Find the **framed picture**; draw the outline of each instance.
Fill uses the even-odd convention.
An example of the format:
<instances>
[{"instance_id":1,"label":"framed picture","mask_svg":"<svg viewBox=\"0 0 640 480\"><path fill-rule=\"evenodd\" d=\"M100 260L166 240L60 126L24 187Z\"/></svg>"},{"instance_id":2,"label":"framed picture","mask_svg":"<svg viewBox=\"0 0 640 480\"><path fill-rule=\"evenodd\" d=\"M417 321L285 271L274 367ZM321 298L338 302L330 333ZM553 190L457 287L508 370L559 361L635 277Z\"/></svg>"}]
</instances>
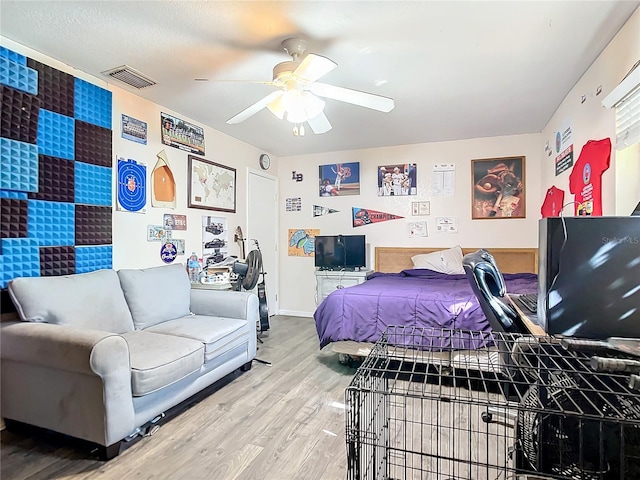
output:
<instances>
[{"instance_id":1,"label":"framed picture","mask_svg":"<svg viewBox=\"0 0 640 480\"><path fill-rule=\"evenodd\" d=\"M472 187L472 219L519 218L525 218L525 156L509 157L485 159L476 159L471 161L472 176L473 180Z\"/></svg>"},{"instance_id":2,"label":"framed picture","mask_svg":"<svg viewBox=\"0 0 640 480\"><path fill-rule=\"evenodd\" d=\"M188 157L188 207L236 213L236 169L219 164L197 157L190 155Z\"/></svg>"}]
</instances>

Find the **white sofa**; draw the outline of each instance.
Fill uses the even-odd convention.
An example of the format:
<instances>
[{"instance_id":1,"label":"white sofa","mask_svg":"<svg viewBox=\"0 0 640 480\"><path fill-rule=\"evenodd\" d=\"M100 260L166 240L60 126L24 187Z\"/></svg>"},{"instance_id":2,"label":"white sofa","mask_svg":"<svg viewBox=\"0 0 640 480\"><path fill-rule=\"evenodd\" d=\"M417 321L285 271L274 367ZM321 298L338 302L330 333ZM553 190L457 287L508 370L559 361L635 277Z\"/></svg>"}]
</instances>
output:
<instances>
[{"instance_id":1,"label":"white sofa","mask_svg":"<svg viewBox=\"0 0 640 480\"><path fill-rule=\"evenodd\" d=\"M258 300L255 293L191 289L185 268L178 264L139 270L101 270L89 273L55 277L18 278L9 283L9 292L22 321L2 324L1 333L1 388L2 414L8 426L20 422L41 427L93 442L101 446L103 458L108 459L118 454L122 440L133 438L167 410L238 368L249 370L256 353L256 326L258 319Z\"/></svg>"}]
</instances>

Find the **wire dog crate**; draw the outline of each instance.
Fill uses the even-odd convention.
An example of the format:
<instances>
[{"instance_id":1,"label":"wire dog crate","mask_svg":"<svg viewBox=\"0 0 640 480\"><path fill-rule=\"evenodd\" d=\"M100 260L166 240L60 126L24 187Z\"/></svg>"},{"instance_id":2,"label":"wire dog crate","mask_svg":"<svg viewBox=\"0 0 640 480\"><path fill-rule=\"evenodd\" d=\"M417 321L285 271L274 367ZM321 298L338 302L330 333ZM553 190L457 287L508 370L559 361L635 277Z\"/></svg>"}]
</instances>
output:
<instances>
[{"instance_id":1,"label":"wire dog crate","mask_svg":"<svg viewBox=\"0 0 640 480\"><path fill-rule=\"evenodd\" d=\"M640 395L630 385L629 369L635 362L610 350L595 352L549 338L496 333L401 327L389 327L359 368L346 392L346 436L349 480L460 479L640 479ZM620 355L622 360L606 361Z\"/></svg>"}]
</instances>

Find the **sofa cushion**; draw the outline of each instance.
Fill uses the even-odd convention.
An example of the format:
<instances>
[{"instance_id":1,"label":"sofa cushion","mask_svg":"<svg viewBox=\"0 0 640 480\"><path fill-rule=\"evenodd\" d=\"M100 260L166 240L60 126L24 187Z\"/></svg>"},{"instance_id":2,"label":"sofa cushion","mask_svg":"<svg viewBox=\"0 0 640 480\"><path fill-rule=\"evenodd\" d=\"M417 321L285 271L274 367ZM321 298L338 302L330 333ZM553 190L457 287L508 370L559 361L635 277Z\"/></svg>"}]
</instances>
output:
<instances>
[{"instance_id":1,"label":"sofa cushion","mask_svg":"<svg viewBox=\"0 0 640 480\"><path fill-rule=\"evenodd\" d=\"M133 396L142 396L153 392L174 383L199 370L203 364L204 359L202 343L194 340L182 337L163 335L145 331L131 331L122 335L128 344L130 355L132 390Z\"/></svg>"},{"instance_id":2,"label":"sofa cushion","mask_svg":"<svg viewBox=\"0 0 640 480\"><path fill-rule=\"evenodd\" d=\"M135 328L140 330L159 323L188 315L190 303L190 283L184 266L180 264L142 269L123 269L118 271L122 289L132 315Z\"/></svg>"},{"instance_id":3,"label":"sofa cushion","mask_svg":"<svg viewBox=\"0 0 640 480\"><path fill-rule=\"evenodd\" d=\"M248 341L249 326L247 320L220 317L197 315L190 315L185 317L166 322L152 327L147 330L155 333L175 336L197 340L204 345L204 353L205 363L230 350Z\"/></svg>"},{"instance_id":4,"label":"sofa cushion","mask_svg":"<svg viewBox=\"0 0 640 480\"><path fill-rule=\"evenodd\" d=\"M21 278L16 278L8 284L9 293L16 307L22 321L42 322L98 330L115 333L123 333L134 328L131 314L121 288L116 271L104 269L88 273L60 276Z\"/></svg>"}]
</instances>

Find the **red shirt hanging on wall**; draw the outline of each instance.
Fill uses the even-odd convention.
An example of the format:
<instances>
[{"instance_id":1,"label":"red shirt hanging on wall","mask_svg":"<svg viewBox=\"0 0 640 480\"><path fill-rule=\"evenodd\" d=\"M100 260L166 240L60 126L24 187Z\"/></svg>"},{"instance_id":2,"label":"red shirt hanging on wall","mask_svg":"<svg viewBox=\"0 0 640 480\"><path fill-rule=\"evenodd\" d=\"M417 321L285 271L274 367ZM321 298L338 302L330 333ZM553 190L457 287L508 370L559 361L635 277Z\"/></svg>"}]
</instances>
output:
<instances>
[{"instance_id":1,"label":"red shirt hanging on wall","mask_svg":"<svg viewBox=\"0 0 640 480\"><path fill-rule=\"evenodd\" d=\"M565 192L553 186L547 190L543 204L541 208L541 214L543 218L550 217L555 217L559 216L562 211L563 204L564 200L564 196Z\"/></svg>"},{"instance_id":2,"label":"red shirt hanging on wall","mask_svg":"<svg viewBox=\"0 0 640 480\"><path fill-rule=\"evenodd\" d=\"M575 216L602 216L602 203L601 180L602 173L608 169L610 164L611 142L609 138L596 141L590 140L584 145L577 161L569 177L570 191L575 195L574 199L576 203L575 210Z\"/></svg>"}]
</instances>

